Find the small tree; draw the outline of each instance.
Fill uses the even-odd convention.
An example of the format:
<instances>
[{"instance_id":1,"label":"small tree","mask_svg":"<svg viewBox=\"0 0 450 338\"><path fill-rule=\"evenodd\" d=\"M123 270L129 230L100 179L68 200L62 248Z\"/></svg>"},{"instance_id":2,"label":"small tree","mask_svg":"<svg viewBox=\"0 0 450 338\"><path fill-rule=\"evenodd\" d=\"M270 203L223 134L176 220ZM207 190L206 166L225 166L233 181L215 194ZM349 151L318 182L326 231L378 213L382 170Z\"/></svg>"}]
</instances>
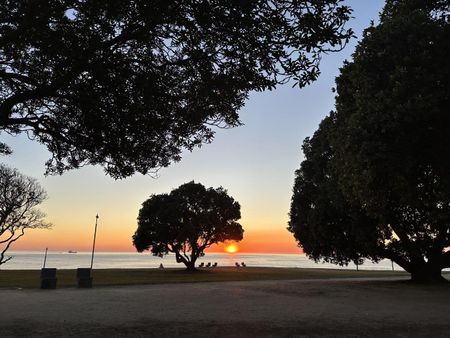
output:
<instances>
[{"instance_id":1,"label":"small tree","mask_svg":"<svg viewBox=\"0 0 450 338\"><path fill-rule=\"evenodd\" d=\"M27 229L48 228L52 225L43 221L45 214L36 208L46 197L46 193L36 180L19 173L16 169L12 169L4 165L0 164L0 265L8 261L13 258L5 255L10 246L21 237L22 237Z\"/></svg>"},{"instance_id":2,"label":"small tree","mask_svg":"<svg viewBox=\"0 0 450 338\"><path fill-rule=\"evenodd\" d=\"M240 219L240 205L221 187L217 189L211 188L206 189L203 185L192 181L172 190L170 194L153 195L144 202L138 216L138 227L133 237L133 244L139 252L150 250L154 256L162 257L169 253L174 253L178 263L184 263L188 270L195 270L196 259L204 255L204 250L213 244L229 240L240 241L243 237L243 227L236 221Z\"/></svg>"}]
</instances>

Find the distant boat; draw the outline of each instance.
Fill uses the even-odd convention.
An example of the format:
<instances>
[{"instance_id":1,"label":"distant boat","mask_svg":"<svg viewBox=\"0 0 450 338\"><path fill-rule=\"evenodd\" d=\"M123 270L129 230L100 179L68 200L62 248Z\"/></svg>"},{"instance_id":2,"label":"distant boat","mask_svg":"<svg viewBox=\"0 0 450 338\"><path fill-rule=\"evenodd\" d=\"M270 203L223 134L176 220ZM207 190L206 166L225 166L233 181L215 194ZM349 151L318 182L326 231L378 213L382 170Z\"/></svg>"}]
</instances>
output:
<instances>
[{"instance_id":1,"label":"distant boat","mask_svg":"<svg viewBox=\"0 0 450 338\"><path fill-rule=\"evenodd\" d=\"M70 250L67 252L73 254L77 253L77 251L74 251Z\"/></svg>"}]
</instances>

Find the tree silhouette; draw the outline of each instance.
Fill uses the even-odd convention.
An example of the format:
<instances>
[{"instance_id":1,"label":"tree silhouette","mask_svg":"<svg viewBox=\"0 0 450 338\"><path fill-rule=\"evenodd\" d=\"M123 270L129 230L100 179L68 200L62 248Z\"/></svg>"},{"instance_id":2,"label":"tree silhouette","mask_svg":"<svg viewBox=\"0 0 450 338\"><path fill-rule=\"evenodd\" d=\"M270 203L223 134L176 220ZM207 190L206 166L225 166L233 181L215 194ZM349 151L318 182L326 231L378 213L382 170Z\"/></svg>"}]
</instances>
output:
<instances>
[{"instance_id":1,"label":"tree silhouette","mask_svg":"<svg viewBox=\"0 0 450 338\"><path fill-rule=\"evenodd\" d=\"M0 164L0 266L13 258L5 255L12 244L25 234L25 230L29 229L44 228L48 228L52 225L43 221L45 214L35 208L46 198L46 193L40 186L35 179L23 175L16 170Z\"/></svg>"},{"instance_id":2,"label":"tree silhouette","mask_svg":"<svg viewBox=\"0 0 450 338\"><path fill-rule=\"evenodd\" d=\"M195 270L196 259L204 255L204 250L213 244L229 240L240 241L243 237L243 230L241 225L236 221L240 219L240 205L222 188L215 189L211 188L206 189L203 185L192 181L182 185L168 194L153 195L143 203L138 215L138 227L133 237L133 244L139 252L150 250L153 255L161 257L169 253L174 253L177 262L185 264L188 270Z\"/></svg>"},{"instance_id":3,"label":"tree silhouette","mask_svg":"<svg viewBox=\"0 0 450 338\"><path fill-rule=\"evenodd\" d=\"M334 128L333 115L324 119L311 139L307 138L302 145L305 159L296 173L290 212L290 220L288 229L293 232L294 236L308 256L316 261L323 260L327 262L343 265L353 262L358 265L363 263L364 258L373 258L366 253L373 252L377 245L376 223L367 214L361 206L349 204L338 183L338 177L333 167L335 159L335 153L330 140ZM381 258L377 256L372 259L376 260Z\"/></svg>"},{"instance_id":4,"label":"tree silhouette","mask_svg":"<svg viewBox=\"0 0 450 338\"><path fill-rule=\"evenodd\" d=\"M53 156L47 163L47 173L58 173L87 164L100 164L113 178L123 178L138 172L145 174L179 160L183 149L190 149L212 140L215 127L234 127L240 124L238 113L250 91L260 91L273 88L292 79L295 85L304 86L318 78L321 53L341 49L352 36L352 31L343 27L350 15L350 9L337 0L310 1L184 1L113 0L107 1L42 0L38 1L1 1L0 9L0 130L14 135L24 133L46 146ZM0 153L12 152L7 145L1 144Z\"/></svg>"},{"instance_id":5,"label":"tree silhouette","mask_svg":"<svg viewBox=\"0 0 450 338\"><path fill-rule=\"evenodd\" d=\"M448 19L448 1L418 1L388 1L382 14L380 24L367 29L353 56L353 61L345 63L337 80L336 112L327 117L311 140L306 141L305 160L297 174L291 208L290 229L311 258L331 260L345 264L355 256L377 261L382 258L391 259L411 274L413 281L441 281L441 269L450 267L450 120L448 112L450 101L450 25Z\"/></svg>"}]
</instances>

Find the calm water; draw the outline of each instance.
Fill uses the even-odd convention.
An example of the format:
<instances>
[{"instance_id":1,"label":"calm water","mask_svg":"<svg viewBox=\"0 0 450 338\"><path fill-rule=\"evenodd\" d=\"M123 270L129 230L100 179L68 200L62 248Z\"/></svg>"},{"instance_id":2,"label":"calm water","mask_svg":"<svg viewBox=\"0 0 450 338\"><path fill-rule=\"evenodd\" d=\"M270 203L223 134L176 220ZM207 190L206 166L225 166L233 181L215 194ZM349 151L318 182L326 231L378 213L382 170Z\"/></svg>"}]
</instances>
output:
<instances>
[{"instance_id":1,"label":"calm water","mask_svg":"<svg viewBox=\"0 0 450 338\"><path fill-rule=\"evenodd\" d=\"M246 254L208 253L198 261L198 263L217 262L219 266L234 266L236 262L245 262L247 266L260 267L285 267L308 268L331 268L354 269L356 267L352 264L347 267L340 267L332 264L322 263L315 263L302 254ZM99 252L95 254L94 263L94 268L98 269L113 268L157 268L161 262L166 267L183 267L183 264L177 264L173 255L169 255L163 258L154 257L147 253L117 252ZM64 252L48 252L46 266L61 269L74 269L80 267L90 267L91 254L87 252L70 253ZM9 255L15 258L0 266L1 269L38 269L42 268L44 259L44 252L36 252L26 251L16 252L10 251ZM388 259L376 264L368 262L358 268L360 269L381 270L391 270L391 263ZM402 270L400 267L394 264L394 270Z\"/></svg>"}]
</instances>

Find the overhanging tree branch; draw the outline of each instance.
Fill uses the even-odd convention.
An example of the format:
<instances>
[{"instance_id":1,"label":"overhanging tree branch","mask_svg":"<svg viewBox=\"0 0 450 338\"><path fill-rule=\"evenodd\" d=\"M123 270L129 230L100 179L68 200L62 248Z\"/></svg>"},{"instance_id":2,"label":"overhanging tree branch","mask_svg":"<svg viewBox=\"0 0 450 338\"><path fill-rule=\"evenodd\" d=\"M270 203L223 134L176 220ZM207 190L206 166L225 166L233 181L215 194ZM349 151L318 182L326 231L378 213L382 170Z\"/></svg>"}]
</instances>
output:
<instances>
[{"instance_id":1,"label":"overhanging tree branch","mask_svg":"<svg viewBox=\"0 0 450 338\"><path fill-rule=\"evenodd\" d=\"M262 91L290 81L302 87L315 80L319 74L320 54L327 50L338 51L352 38L353 32L345 27L351 13L350 8L335 0L313 1L297 1L203 2L199 4L178 0L158 2L152 5L151 12L159 15L148 15L149 3L144 0L115 2L115 6L105 3L86 2L81 5L63 0L41 10L39 17L27 16L35 10L33 2L7 2L0 7L0 16L5 22L0 34L0 130L13 134L29 132L40 136L35 139L47 147L53 157L47 163L47 173L59 173L78 167L80 163L100 164L113 178L125 178L137 172L146 174L180 160L182 152L212 141L216 128L230 128L240 125L239 112L251 91ZM76 7L69 21L63 10ZM35 116L46 116L47 120L36 124ZM50 101L53 109L47 109Z\"/></svg>"}]
</instances>

